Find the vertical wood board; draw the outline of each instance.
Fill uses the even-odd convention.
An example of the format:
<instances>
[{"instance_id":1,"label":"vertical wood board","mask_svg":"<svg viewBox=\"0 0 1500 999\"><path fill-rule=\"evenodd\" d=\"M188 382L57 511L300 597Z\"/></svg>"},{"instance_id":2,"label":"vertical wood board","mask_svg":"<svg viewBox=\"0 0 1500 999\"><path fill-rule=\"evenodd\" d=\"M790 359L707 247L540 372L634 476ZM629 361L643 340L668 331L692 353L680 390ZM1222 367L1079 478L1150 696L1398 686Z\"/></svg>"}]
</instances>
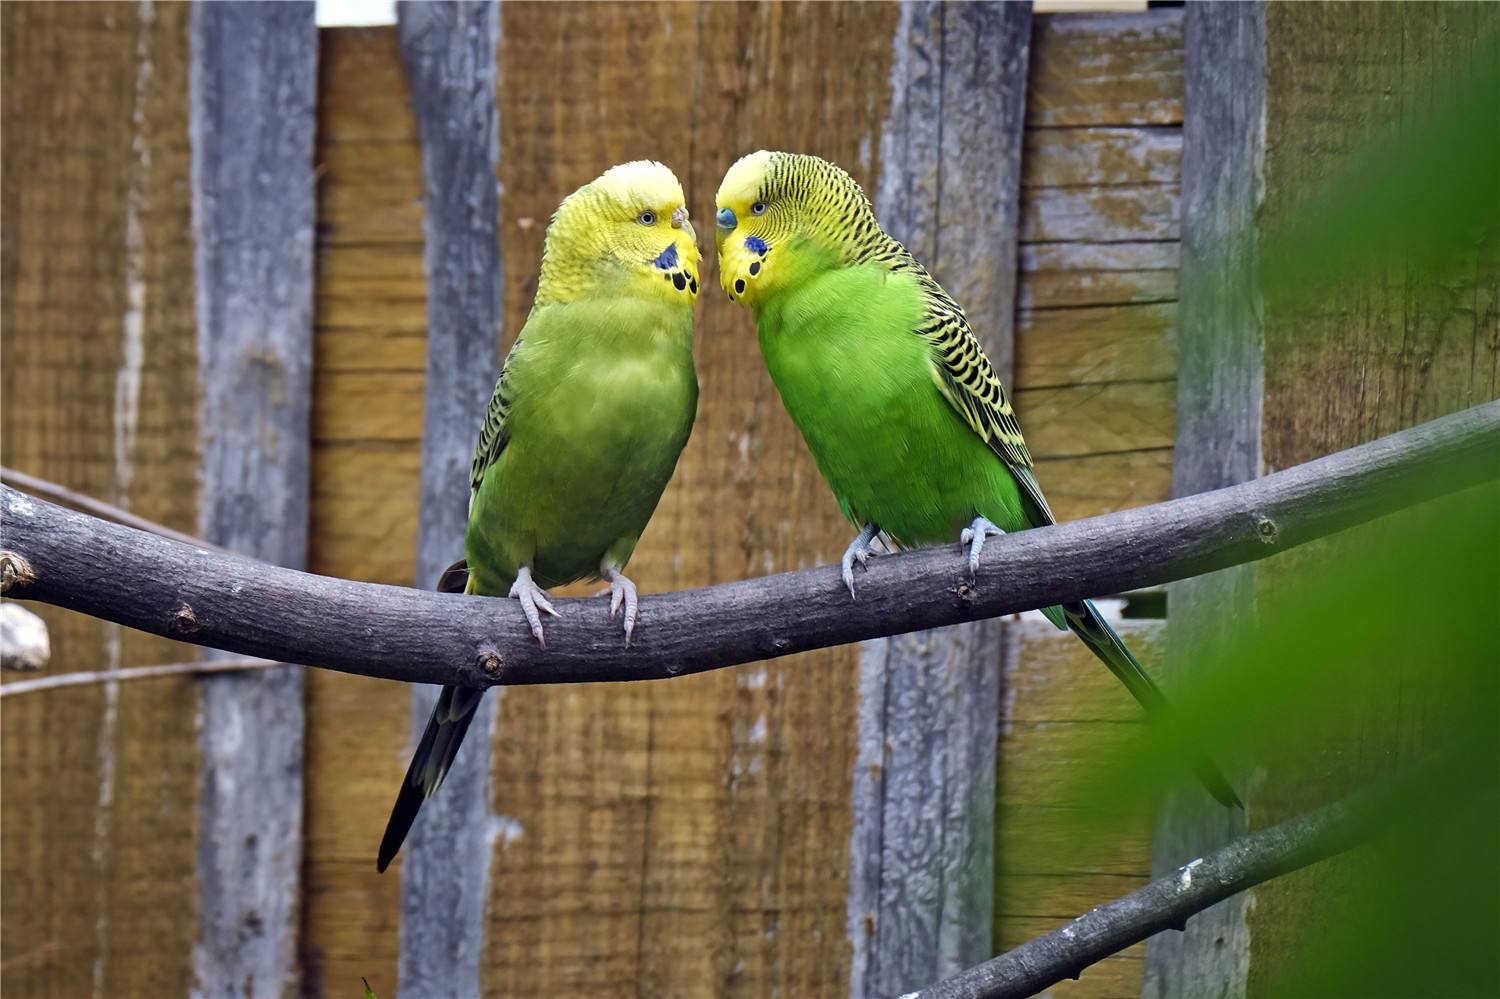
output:
<instances>
[{"instance_id":1,"label":"vertical wood board","mask_svg":"<svg viewBox=\"0 0 1500 999\"><path fill-rule=\"evenodd\" d=\"M853 949L850 995L899 994L937 980L988 957L991 936L996 705L998 701L1000 622L985 622L867 643L861 651L859 754L855 767L848 930ZM904 3L893 42L890 113L882 134L881 174L873 199L882 225L921 259L964 308L987 354L1008 383L1012 368L1021 146L1032 21L1029 3L994 6L933 3Z\"/></svg>"},{"instance_id":2,"label":"vertical wood board","mask_svg":"<svg viewBox=\"0 0 1500 999\"><path fill-rule=\"evenodd\" d=\"M319 176L314 402L312 415L309 570L373 582L414 584L426 337L421 151L394 28L322 29L317 160ZM305 993L316 996L358 990L364 977L379 996L395 996L400 920L400 859L384 876L375 872L375 850L410 754L408 685L315 669L306 676L306 790L302 959Z\"/></svg>"},{"instance_id":3,"label":"vertical wood board","mask_svg":"<svg viewBox=\"0 0 1500 999\"><path fill-rule=\"evenodd\" d=\"M1180 496L1245 482L1261 472L1262 371L1261 305L1256 274L1256 214L1261 204L1265 105L1265 6L1247 3L1222 12L1192 7L1186 14L1187 115L1184 122L1182 295L1178 358L1178 417L1173 492ZM1184 932L1158 935L1147 946L1145 995L1164 997L1187 994L1243 995L1248 965L1247 898L1239 895L1192 919ZM1240 566L1170 586L1171 620L1167 679L1184 686L1213 666L1224 621L1254 616L1254 567ZM1246 817L1211 800L1196 786L1169 789L1159 806L1153 848L1154 872L1159 876L1245 833Z\"/></svg>"},{"instance_id":4,"label":"vertical wood board","mask_svg":"<svg viewBox=\"0 0 1500 999\"><path fill-rule=\"evenodd\" d=\"M419 586L435 585L443 569L463 553L474 442L493 388L503 274L498 241L496 66L499 17L495 3L401 3L398 32L421 138L425 197L425 266L428 288L428 319L416 574ZM490 744L497 697L487 697L478 707L463 749L447 774L441 794L426 803L408 839L402 877L401 955L398 970L400 991L414 995L479 994L490 855L499 830L489 811ZM438 687L413 688L411 715L413 746L419 741L437 698Z\"/></svg>"},{"instance_id":5,"label":"vertical wood board","mask_svg":"<svg viewBox=\"0 0 1500 999\"><path fill-rule=\"evenodd\" d=\"M233 551L294 568L305 566L308 518L315 188L313 165L318 43L312 3L194 4L191 31L193 184L203 488L199 520L202 536ZM272 996L296 989L303 830L303 668L291 667L209 677L201 683L199 738L204 760L198 855L199 931L193 950L194 994Z\"/></svg>"},{"instance_id":6,"label":"vertical wood board","mask_svg":"<svg viewBox=\"0 0 1500 999\"><path fill-rule=\"evenodd\" d=\"M6 52L0 64L5 152L1 165L0 344L4 389L0 433L6 463L191 533L198 514L197 400L190 373L196 368L188 127L188 7L145 3L72 5L6 4L0 10ZM194 879L200 763L196 734L197 684L186 677L130 684L105 684L9 698L4 701L0 876L0 989L6 993L81 996L181 994L189 988L198 896ZM54 608L36 608L50 627L53 672L105 670L192 658L190 648Z\"/></svg>"}]
</instances>

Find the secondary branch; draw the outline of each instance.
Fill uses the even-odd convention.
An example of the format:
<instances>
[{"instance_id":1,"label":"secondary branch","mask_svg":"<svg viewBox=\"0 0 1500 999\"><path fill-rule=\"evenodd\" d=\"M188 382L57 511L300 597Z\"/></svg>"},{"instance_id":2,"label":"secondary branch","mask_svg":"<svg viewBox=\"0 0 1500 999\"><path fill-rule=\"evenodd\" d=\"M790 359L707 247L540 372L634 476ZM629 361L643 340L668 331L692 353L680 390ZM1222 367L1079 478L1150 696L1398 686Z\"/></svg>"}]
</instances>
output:
<instances>
[{"instance_id":1,"label":"secondary branch","mask_svg":"<svg viewBox=\"0 0 1500 999\"><path fill-rule=\"evenodd\" d=\"M1490 403L1238 486L1058 526L1006 535L989 543L978 575L971 582L957 544L876 558L858 579L858 600L851 601L832 565L643 598L635 641L627 647L602 598L557 601L562 617L548 620L548 649L539 650L512 600L442 594L317 576L173 541L93 518L0 486L5 524L4 545L27 570L7 576L7 595L53 603L148 632L247 655L406 681L474 685L636 680L662 678L1019 611L1162 583L1258 559L1443 494L1500 476L1500 403Z\"/></svg>"},{"instance_id":2,"label":"secondary branch","mask_svg":"<svg viewBox=\"0 0 1500 999\"><path fill-rule=\"evenodd\" d=\"M1242 838L1127 895L1097 907L1063 927L902 999L1021 999L1079 974L1091 965L1165 929L1183 929L1187 918L1245 889L1343 852L1367 838L1381 815L1386 815L1406 792L1433 776L1435 767L1430 763L1414 767L1332 804Z\"/></svg>"}]
</instances>

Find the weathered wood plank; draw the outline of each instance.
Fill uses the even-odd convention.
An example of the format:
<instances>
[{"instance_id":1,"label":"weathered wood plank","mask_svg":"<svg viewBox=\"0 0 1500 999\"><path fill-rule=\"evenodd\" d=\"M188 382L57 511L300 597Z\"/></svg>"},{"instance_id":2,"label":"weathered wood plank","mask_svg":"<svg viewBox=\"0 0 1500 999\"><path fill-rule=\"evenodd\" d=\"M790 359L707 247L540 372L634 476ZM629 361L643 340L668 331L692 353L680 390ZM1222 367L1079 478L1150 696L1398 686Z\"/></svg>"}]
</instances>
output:
<instances>
[{"instance_id":1,"label":"weathered wood plank","mask_svg":"<svg viewBox=\"0 0 1500 999\"><path fill-rule=\"evenodd\" d=\"M1177 274L1177 242L1151 242L1147 243L1047 243L1022 245L1020 253L1022 277L1018 291L1017 308L1025 310L1175 301L1178 289Z\"/></svg>"},{"instance_id":2,"label":"weathered wood plank","mask_svg":"<svg viewBox=\"0 0 1500 999\"><path fill-rule=\"evenodd\" d=\"M1219 11L1191 7L1187 14L1187 113L1184 125L1183 265L1181 275L1177 444L1172 493L1181 496L1245 481L1260 474L1261 372L1260 308L1254 272L1255 216L1260 200L1265 89L1264 5L1247 4ZM1148 943L1144 995L1165 997L1189 994L1243 995L1248 958L1245 918L1247 899L1229 899L1191 920L1185 932L1160 935ZM1225 616L1253 614L1253 567L1239 567L1170 586L1171 628L1164 683L1183 682L1189 670L1202 670ZM1159 875L1247 831L1244 814L1223 809L1194 788L1168 789L1158 807L1152 867Z\"/></svg>"},{"instance_id":3,"label":"weathered wood plank","mask_svg":"<svg viewBox=\"0 0 1500 999\"><path fill-rule=\"evenodd\" d=\"M1178 186L1174 184L1123 185L1074 188L1059 187L1038 188L1022 202L1020 238L1026 243L1075 241L1094 242L1161 240L1176 240L1179 235L1178 206Z\"/></svg>"},{"instance_id":4,"label":"weathered wood plank","mask_svg":"<svg viewBox=\"0 0 1500 999\"><path fill-rule=\"evenodd\" d=\"M428 324L416 575L419 585L432 585L463 549L469 498L469 471L478 427L482 424L496 375L503 273L499 241L497 170L500 150L496 98L499 14L495 3L406 3L398 6L398 34L421 136L425 205L425 264L428 286ZM457 757L444 782L443 793L427 803L406 844L402 867L401 945L397 979L402 992L429 995L480 995L490 857L498 830L489 811L490 744L496 697L477 708L464 752ZM437 688L417 687L410 698L413 745L420 738L438 696Z\"/></svg>"},{"instance_id":5,"label":"weathered wood plank","mask_svg":"<svg viewBox=\"0 0 1500 999\"><path fill-rule=\"evenodd\" d=\"M1026 132L1021 183L1024 188L1132 183L1175 183L1179 182L1182 147L1182 130L1177 126L1128 128L1118 127L1030 128Z\"/></svg>"},{"instance_id":6,"label":"weathered wood plank","mask_svg":"<svg viewBox=\"0 0 1500 999\"><path fill-rule=\"evenodd\" d=\"M859 755L855 766L848 931L853 947L850 995L899 994L941 978L989 956L992 920L993 823L1000 624L987 622L866 644L861 653ZM1029 4L987 5L907 3L895 32L890 113L882 136L880 181L873 201L883 225L921 259L964 307L989 356L1008 383L1012 369L1021 147L1032 18Z\"/></svg>"},{"instance_id":7,"label":"weathered wood plank","mask_svg":"<svg viewBox=\"0 0 1500 999\"><path fill-rule=\"evenodd\" d=\"M1005 950L1058 926L1094 906L1144 885L1150 870L1150 817L1142 807L1123 807L1117 814L1079 813L1078 779L1111 755L1111 749L1134 737L1143 723L1143 713L1114 678L1073 635L1059 631L1039 615L1030 614L1007 627L1004 648L1004 695L1001 705L1001 767L999 771L995 951ZM1141 948L1102 963L1057 995L1098 997L1136 994L1141 982ZM1161 621L1114 620L1115 627L1144 661L1155 661L1164 646L1165 626Z\"/></svg>"},{"instance_id":8,"label":"weathered wood plank","mask_svg":"<svg viewBox=\"0 0 1500 999\"><path fill-rule=\"evenodd\" d=\"M1033 60L1027 110L1027 127L1161 125L1177 124L1182 121L1183 41L1183 10L1162 7L1137 14L1053 14L1038 17L1034 49L1049 52L1046 60Z\"/></svg>"},{"instance_id":9,"label":"weathered wood plank","mask_svg":"<svg viewBox=\"0 0 1500 999\"><path fill-rule=\"evenodd\" d=\"M348 168L325 170L320 179L310 544L309 567L315 572L406 586L414 583L427 318L421 218L417 217L399 239L376 212L354 213L333 223L328 207L341 190L349 203L383 203L393 197L416 205L422 197L421 150L394 28L321 30L318 161L348 163ZM307 993L337 995L367 978L378 996L396 995L401 880L377 874L373 861L376 844L409 757L410 693L406 686L315 669L307 680L307 790L302 959ZM375 398L349 391L348 376L378 373L407 376Z\"/></svg>"},{"instance_id":10,"label":"weathered wood plank","mask_svg":"<svg viewBox=\"0 0 1500 999\"><path fill-rule=\"evenodd\" d=\"M1174 439L1176 386L1172 381L1089 384L1051 388L1022 389L1016 393L1016 407L1034 456L1039 460L1172 447Z\"/></svg>"},{"instance_id":11,"label":"weathered wood plank","mask_svg":"<svg viewBox=\"0 0 1500 999\"><path fill-rule=\"evenodd\" d=\"M315 185L313 163L318 43L312 3L194 5L192 24L192 121L203 485L201 535L233 550L294 568L305 565L308 517ZM296 989L303 809L303 679L300 667L207 678L202 682L200 739L205 760L199 838L199 935L193 951L196 995L277 995Z\"/></svg>"},{"instance_id":12,"label":"weathered wood plank","mask_svg":"<svg viewBox=\"0 0 1500 999\"><path fill-rule=\"evenodd\" d=\"M1016 383L1029 391L1111 383L1171 380L1175 373L1176 306L1172 303L1024 311L1018 315ZM1176 284L1175 271L1168 271L1172 284Z\"/></svg>"},{"instance_id":13,"label":"weathered wood plank","mask_svg":"<svg viewBox=\"0 0 1500 999\"><path fill-rule=\"evenodd\" d=\"M1172 448L1088 455L1076 458L1039 459L1036 464L1038 478L1045 484L1048 501L1060 521L1068 521L1159 501L1169 497L1172 472Z\"/></svg>"},{"instance_id":14,"label":"weathered wood plank","mask_svg":"<svg viewBox=\"0 0 1500 999\"><path fill-rule=\"evenodd\" d=\"M0 8L6 56L0 62L5 152L1 163L0 346L4 356L0 447L8 464L193 533L198 509L197 405L189 376L196 364L192 268L187 6L108 3L80 5L8 4ZM4 805L0 812L0 990L9 995L181 995L189 986L198 888L190 874L196 854L200 760L195 724L198 685L186 677L135 685L104 684L5 700L1 719ZM43 608L53 646L52 672L90 671L190 659L190 648L64 611Z\"/></svg>"}]
</instances>

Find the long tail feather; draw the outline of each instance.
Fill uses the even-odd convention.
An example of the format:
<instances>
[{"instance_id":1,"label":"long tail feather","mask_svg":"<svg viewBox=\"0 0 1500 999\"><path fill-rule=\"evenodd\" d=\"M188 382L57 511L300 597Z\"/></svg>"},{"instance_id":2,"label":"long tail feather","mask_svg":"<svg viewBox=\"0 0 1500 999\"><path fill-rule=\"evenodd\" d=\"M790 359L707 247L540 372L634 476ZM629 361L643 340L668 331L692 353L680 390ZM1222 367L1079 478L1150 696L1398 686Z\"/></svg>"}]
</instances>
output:
<instances>
[{"instance_id":1,"label":"long tail feather","mask_svg":"<svg viewBox=\"0 0 1500 999\"><path fill-rule=\"evenodd\" d=\"M484 691L450 686L443 688L399 791L379 849L377 869L383 873L399 850L424 801L438 790L458 752Z\"/></svg>"},{"instance_id":2,"label":"long tail feather","mask_svg":"<svg viewBox=\"0 0 1500 999\"><path fill-rule=\"evenodd\" d=\"M452 765L483 695L484 690L445 686L441 692L401 785L378 852L377 870L384 872L401 847L424 801L436 792ZM447 568L436 587L441 592L467 592L469 580L466 563L462 560Z\"/></svg>"},{"instance_id":3,"label":"long tail feather","mask_svg":"<svg viewBox=\"0 0 1500 999\"><path fill-rule=\"evenodd\" d=\"M1064 605L1061 610L1069 627L1114 674L1151 716L1158 717L1168 714L1172 710L1162 692L1123 641L1098 611L1091 600L1080 603ZM1193 767L1200 780L1214 798L1227 807L1243 807L1239 797L1217 766L1201 751L1188 747Z\"/></svg>"}]
</instances>

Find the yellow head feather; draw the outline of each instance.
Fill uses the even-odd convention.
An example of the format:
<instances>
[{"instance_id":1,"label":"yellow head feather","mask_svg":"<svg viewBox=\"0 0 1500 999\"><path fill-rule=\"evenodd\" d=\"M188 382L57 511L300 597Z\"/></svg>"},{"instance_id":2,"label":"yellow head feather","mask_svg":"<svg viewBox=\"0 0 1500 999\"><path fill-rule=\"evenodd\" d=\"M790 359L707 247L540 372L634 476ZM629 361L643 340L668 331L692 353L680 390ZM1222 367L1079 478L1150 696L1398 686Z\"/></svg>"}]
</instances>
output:
<instances>
[{"instance_id":1,"label":"yellow head feather","mask_svg":"<svg viewBox=\"0 0 1500 999\"><path fill-rule=\"evenodd\" d=\"M548 227L536 299L537 305L570 300L598 292L636 294L681 302L690 307L698 291L699 251L680 183L670 169L655 161L634 161L613 167L569 196L561 204Z\"/></svg>"},{"instance_id":2,"label":"yellow head feather","mask_svg":"<svg viewBox=\"0 0 1500 999\"><path fill-rule=\"evenodd\" d=\"M821 268L858 262L874 252L888 253L898 245L879 228L870 204L857 182L839 166L815 156L762 150L740 158L725 174L716 198L716 237L721 285L731 298L752 307L789 284L806 278Z\"/></svg>"}]
</instances>

